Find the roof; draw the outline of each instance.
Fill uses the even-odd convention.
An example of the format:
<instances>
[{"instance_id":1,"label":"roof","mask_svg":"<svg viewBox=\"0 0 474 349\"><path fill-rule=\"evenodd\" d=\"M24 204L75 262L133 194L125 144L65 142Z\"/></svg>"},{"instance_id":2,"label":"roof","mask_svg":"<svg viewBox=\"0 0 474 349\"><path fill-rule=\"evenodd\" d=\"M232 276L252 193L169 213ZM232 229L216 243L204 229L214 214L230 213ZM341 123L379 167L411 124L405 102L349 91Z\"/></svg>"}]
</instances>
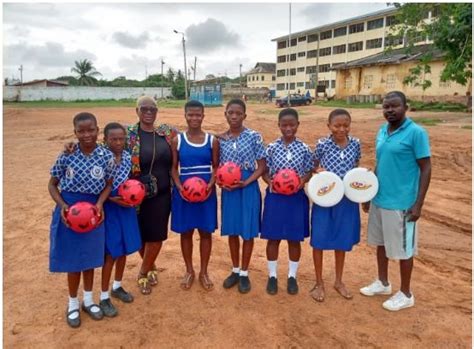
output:
<instances>
[{"instance_id":1,"label":"roof","mask_svg":"<svg viewBox=\"0 0 474 349\"><path fill-rule=\"evenodd\" d=\"M370 18L377 17L383 15L395 14L398 10L394 7L384 9L373 12L366 14L354 17L344 20L327 24L317 27L295 33L291 33L292 38L303 35L313 34L337 27L342 26L358 21L365 20ZM272 41L277 41L283 39L289 39L289 34L284 36L278 37L271 40Z\"/></svg>"},{"instance_id":2,"label":"roof","mask_svg":"<svg viewBox=\"0 0 474 349\"><path fill-rule=\"evenodd\" d=\"M248 72L247 74L264 73L275 73L276 71L276 63L272 63L258 62L253 69Z\"/></svg>"},{"instance_id":3,"label":"roof","mask_svg":"<svg viewBox=\"0 0 474 349\"><path fill-rule=\"evenodd\" d=\"M69 85L69 83L65 81L51 80L45 79L42 79L38 80L34 80L27 82L21 83L17 83L13 85L16 86L26 86L33 85L45 82L46 82L47 85L49 83L58 85L67 86Z\"/></svg>"},{"instance_id":4,"label":"roof","mask_svg":"<svg viewBox=\"0 0 474 349\"><path fill-rule=\"evenodd\" d=\"M408 47L390 50L352 61L335 65L331 68L334 70L344 70L359 67L374 65L401 64L405 62L418 60L426 53L431 51L433 55L433 59L440 59L443 57L443 53L439 49L435 49L433 45L428 44L426 45L419 45L412 47L409 51Z\"/></svg>"}]
</instances>

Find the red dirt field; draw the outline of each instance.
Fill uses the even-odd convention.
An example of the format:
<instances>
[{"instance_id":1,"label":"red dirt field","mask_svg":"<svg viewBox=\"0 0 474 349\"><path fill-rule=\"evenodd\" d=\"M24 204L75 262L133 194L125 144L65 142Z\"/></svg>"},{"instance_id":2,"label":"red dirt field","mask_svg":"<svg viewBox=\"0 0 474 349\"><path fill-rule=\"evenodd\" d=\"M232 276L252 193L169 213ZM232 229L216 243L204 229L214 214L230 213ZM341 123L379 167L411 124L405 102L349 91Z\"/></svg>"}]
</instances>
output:
<instances>
[{"instance_id":1,"label":"red dirt field","mask_svg":"<svg viewBox=\"0 0 474 349\"><path fill-rule=\"evenodd\" d=\"M278 295L270 296L265 291L267 273L264 241L257 239L250 269L252 291L242 296L236 289L226 290L220 285L230 271L231 263L226 240L216 230L209 269L210 275L216 286L209 294L196 281L190 291L182 291L178 285L185 270L180 250L179 237L171 232L158 258L159 282L150 296L140 296L135 281L140 260L138 255L129 256L123 283L136 296L133 304L115 303L120 313L116 318L95 322L82 313L82 326L78 329L70 329L66 324L67 287L66 276L48 272L49 226L53 204L47 190L50 168L65 142L73 139L72 115L83 110L74 108L39 109L5 107L3 120L4 162L4 226L3 343L5 348L75 348L84 347L107 348L175 348L179 347L236 348L403 347L471 347L471 299L472 263L471 223L472 135L470 127L472 115L463 113L448 113L414 112L409 114L414 118L427 117L443 119L438 125L426 127L430 135L433 167L432 180L420 222L419 255L415 260L412 289L416 297L416 307L392 314L381 307L384 297L363 297L357 290L375 278L376 272L375 250L366 243L367 214L362 213L361 243L346 257L345 283L355 296L351 301L344 300L332 288L334 276L334 258L332 253L325 254L326 301L318 304L308 295L315 279L309 240L305 241L298 276L301 291L296 297L286 294L287 253L286 243L281 244L279 268L280 288ZM367 109L350 109L353 120L352 135L361 139L363 154L361 166L374 168L374 137L383 120L381 110ZM301 113L300 138L314 148L316 139L327 134L326 119L330 109L312 106L297 108ZM262 132L266 144L278 137L277 117L278 109L270 105L250 104L246 126ZM133 108L91 108L102 126L111 121L130 123L137 121ZM222 132L227 128L221 107L207 109L204 128L212 132ZM185 123L182 109L161 109L158 118L183 130ZM399 286L398 265L391 261L389 272L395 291ZM100 271L96 270L93 298L99 299ZM195 234L194 267L199 270L198 238Z\"/></svg>"}]
</instances>

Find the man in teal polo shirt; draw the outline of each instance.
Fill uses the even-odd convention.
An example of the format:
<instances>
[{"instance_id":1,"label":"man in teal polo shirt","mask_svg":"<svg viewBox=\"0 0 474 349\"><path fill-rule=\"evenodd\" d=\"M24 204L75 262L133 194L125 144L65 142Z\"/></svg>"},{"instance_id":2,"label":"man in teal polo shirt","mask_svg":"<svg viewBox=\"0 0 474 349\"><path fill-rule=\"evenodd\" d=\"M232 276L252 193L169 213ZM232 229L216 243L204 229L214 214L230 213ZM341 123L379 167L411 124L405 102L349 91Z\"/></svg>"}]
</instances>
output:
<instances>
[{"instance_id":1,"label":"man in teal polo shirt","mask_svg":"<svg viewBox=\"0 0 474 349\"><path fill-rule=\"evenodd\" d=\"M384 295L392 294L392 288L388 280L388 259L398 259L400 263L401 284L400 291L383 303L383 307L388 310L395 311L414 306L416 300L410 290L410 282L413 265L413 256L417 254L417 226L416 222L420 216L426 193L429 186L431 175L430 149L427 131L405 116L408 108L405 95L397 90L387 94L383 102L383 114L388 123L381 127L376 138L376 172L379 182L379 190L371 205L367 203L363 205L364 212L369 211L368 236L368 243L377 246L378 279L368 286L361 288L360 292L365 296Z\"/></svg>"}]
</instances>

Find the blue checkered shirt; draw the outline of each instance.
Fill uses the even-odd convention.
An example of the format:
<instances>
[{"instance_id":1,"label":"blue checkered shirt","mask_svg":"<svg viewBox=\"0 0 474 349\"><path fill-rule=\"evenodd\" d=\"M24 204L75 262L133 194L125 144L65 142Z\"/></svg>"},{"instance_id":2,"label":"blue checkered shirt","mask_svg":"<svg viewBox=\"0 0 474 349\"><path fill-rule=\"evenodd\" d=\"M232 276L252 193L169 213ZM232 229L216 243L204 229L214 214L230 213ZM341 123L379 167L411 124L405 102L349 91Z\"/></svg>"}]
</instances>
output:
<instances>
[{"instance_id":1,"label":"blue checkered shirt","mask_svg":"<svg viewBox=\"0 0 474 349\"><path fill-rule=\"evenodd\" d=\"M332 136L319 139L315 149L314 158L315 160L319 161L321 167L340 176L342 179L346 173L355 167L361 156L360 140L349 136L348 144L344 148L340 148L333 140Z\"/></svg>"},{"instance_id":2,"label":"blue checkered shirt","mask_svg":"<svg viewBox=\"0 0 474 349\"><path fill-rule=\"evenodd\" d=\"M121 163L116 165L116 170L113 182L113 190L117 190L119 186L128 179L130 174L131 168L131 156L129 152L125 150L123 150L121 157Z\"/></svg>"},{"instance_id":3,"label":"blue checkered shirt","mask_svg":"<svg viewBox=\"0 0 474 349\"><path fill-rule=\"evenodd\" d=\"M261 134L251 129L245 128L237 138L227 138L225 139L219 138L220 150L220 164L231 161L239 165L243 169L251 171L254 171L256 167L256 161L265 158L265 148Z\"/></svg>"},{"instance_id":4,"label":"blue checkered shirt","mask_svg":"<svg viewBox=\"0 0 474 349\"><path fill-rule=\"evenodd\" d=\"M313 155L310 147L297 138L294 141L287 145L280 138L274 142L269 144L266 149L266 161L269 171L270 176L273 177L280 169L292 169L297 172L300 178L312 170L314 166Z\"/></svg>"}]
</instances>

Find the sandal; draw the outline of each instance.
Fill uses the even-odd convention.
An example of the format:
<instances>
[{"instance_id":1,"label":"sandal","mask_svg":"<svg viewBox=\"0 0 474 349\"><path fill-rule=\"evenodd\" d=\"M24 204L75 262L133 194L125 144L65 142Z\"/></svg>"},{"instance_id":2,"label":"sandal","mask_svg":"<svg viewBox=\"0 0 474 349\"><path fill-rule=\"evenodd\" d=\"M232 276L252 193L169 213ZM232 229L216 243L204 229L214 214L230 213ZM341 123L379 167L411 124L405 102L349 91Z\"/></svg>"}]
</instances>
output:
<instances>
[{"instance_id":1,"label":"sandal","mask_svg":"<svg viewBox=\"0 0 474 349\"><path fill-rule=\"evenodd\" d=\"M319 302L323 302L325 298L325 290L323 285L320 285L316 284L310 292L311 297L316 301Z\"/></svg>"},{"instance_id":2,"label":"sandal","mask_svg":"<svg viewBox=\"0 0 474 349\"><path fill-rule=\"evenodd\" d=\"M351 300L353 297L353 295L346 289L344 284L342 284L338 286L334 285L334 289L344 298L348 300Z\"/></svg>"},{"instance_id":3,"label":"sandal","mask_svg":"<svg viewBox=\"0 0 474 349\"><path fill-rule=\"evenodd\" d=\"M194 282L195 274L193 273L186 272L180 284L180 287L184 290L189 290Z\"/></svg>"},{"instance_id":4,"label":"sandal","mask_svg":"<svg viewBox=\"0 0 474 349\"><path fill-rule=\"evenodd\" d=\"M140 290L141 294L145 295L149 295L151 292L152 291L150 287L148 278L146 276L142 275L140 275L137 280L137 283Z\"/></svg>"},{"instance_id":5,"label":"sandal","mask_svg":"<svg viewBox=\"0 0 474 349\"><path fill-rule=\"evenodd\" d=\"M156 269L152 269L154 270L150 270L147 274L147 277L150 285L152 286L156 286L158 283L158 272Z\"/></svg>"},{"instance_id":6,"label":"sandal","mask_svg":"<svg viewBox=\"0 0 474 349\"><path fill-rule=\"evenodd\" d=\"M199 274L199 280L201 284L202 287L207 291L211 291L214 287L214 285L207 274Z\"/></svg>"}]
</instances>

